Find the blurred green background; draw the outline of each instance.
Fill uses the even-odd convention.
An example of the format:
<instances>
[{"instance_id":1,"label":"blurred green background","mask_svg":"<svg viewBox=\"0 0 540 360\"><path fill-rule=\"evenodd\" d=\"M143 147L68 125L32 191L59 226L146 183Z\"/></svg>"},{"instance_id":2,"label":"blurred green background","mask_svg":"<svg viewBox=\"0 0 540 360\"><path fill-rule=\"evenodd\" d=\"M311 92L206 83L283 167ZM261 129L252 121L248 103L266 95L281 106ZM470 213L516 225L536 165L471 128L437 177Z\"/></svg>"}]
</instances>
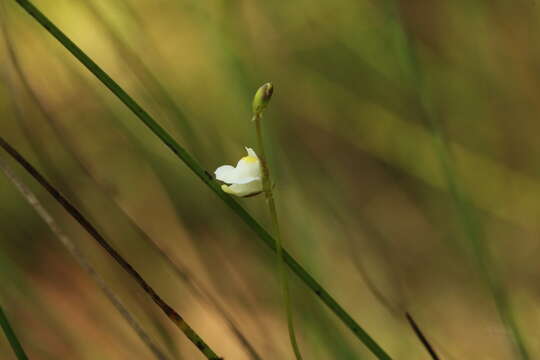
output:
<instances>
[{"instance_id":1,"label":"blurred green background","mask_svg":"<svg viewBox=\"0 0 540 360\"><path fill-rule=\"evenodd\" d=\"M540 82L540 8L532 1L411 0L402 2L366 0L305 1L77 0L38 1L36 5L122 86L212 173L219 165L235 163L256 141L249 105L256 88L270 80L275 86L274 97L263 121L286 247L337 299L394 359L430 359L400 313L410 311L443 359L509 359L515 357L507 329L502 325L462 222L469 218L482 235L490 273L502 283L532 359L540 358L539 255L540 173L539 110ZM225 359L250 359L216 310L196 296L146 242L148 236L189 272L233 317L263 359L292 359L275 272L275 256L97 80L13 1L4 1L1 58L0 132L34 164L99 227L111 242ZM32 359L113 359L152 358L149 352L32 209L4 176L0 176L0 300ZM18 175L38 194L42 202L172 360L203 358L94 241L12 161ZM306 359L370 359L374 358L294 275L290 279L300 344ZM270 227L264 201L261 196L239 200L260 222ZM451 172L470 212L464 214L448 182L441 149L447 149ZM0 358L9 360L13 356L3 336L0 340Z\"/></svg>"}]
</instances>

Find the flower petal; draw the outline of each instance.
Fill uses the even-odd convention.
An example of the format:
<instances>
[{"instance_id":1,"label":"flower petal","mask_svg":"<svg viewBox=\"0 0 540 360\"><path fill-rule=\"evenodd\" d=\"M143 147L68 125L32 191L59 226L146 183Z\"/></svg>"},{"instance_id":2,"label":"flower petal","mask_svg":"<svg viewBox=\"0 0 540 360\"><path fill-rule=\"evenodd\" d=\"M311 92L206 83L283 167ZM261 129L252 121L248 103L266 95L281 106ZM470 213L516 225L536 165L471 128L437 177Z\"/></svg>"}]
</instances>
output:
<instances>
[{"instance_id":1,"label":"flower petal","mask_svg":"<svg viewBox=\"0 0 540 360\"><path fill-rule=\"evenodd\" d=\"M256 180L260 180L262 178L258 174L258 170L253 168L249 166L241 165L236 168L229 165L225 165L216 169L215 173L216 179L224 182L230 184L245 184ZM254 173L257 176L249 176Z\"/></svg>"},{"instance_id":2,"label":"flower petal","mask_svg":"<svg viewBox=\"0 0 540 360\"><path fill-rule=\"evenodd\" d=\"M258 159L258 157L254 150L251 148L247 147L245 148L248 154L248 156L250 156Z\"/></svg>"},{"instance_id":3,"label":"flower petal","mask_svg":"<svg viewBox=\"0 0 540 360\"><path fill-rule=\"evenodd\" d=\"M228 165L222 166L215 170L216 179L229 184L247 184L257 180L261 180L262 174L260 161L253 149L245 147L248 155L240 159L235 167Z\"/></svg>"},{"instance_id":4,"label":"flower petal","mask_svg":"<svg viewBox=\"0 0 540 360\"><path fill-rule=\"evenodd\" d=\"M250 179L261 179L261 167L259 159L253 149L245 147L248 155L239 160L236 168L239 172L239 178ZM246 183L245 181L236 183Z\"/></svg>"},{"instance_id":5,"label":"flower petal","mask_svg":"<svg viewBox=\"0 0 540 360\"><path fill-rule=\"evenodd\" d=\"M232 183L238 183L240 184L249 182L261 178L261 169L259 160L255 158L248 156L241 159L238 163L236 168L237 174L237 179Z\"/></svg>"},{"instance_id":6,"label":"flower petal","mask_svg":"<svg viewBox=\"0 0 540 360\"><path fill-rule=\"evenodd\" d=\"M222 185L222 190L227 193L240 197L244 197L256 194L262 192L262 183L260 180L256 180L245 184L234 184L229 186L227 185Z\"/></svg>"},{"instance_id":7,"label":"flower petal","mask_svg":"<svg viewBox=\"0 0 540 360\"><path fill-rule=\"evenodd\" d=\"M216 179L217 179L224 182L231 183L236 179L236 168L230 165L224 165L217 168L214 173L215 173Z\"/></svg>"}]
</instances>

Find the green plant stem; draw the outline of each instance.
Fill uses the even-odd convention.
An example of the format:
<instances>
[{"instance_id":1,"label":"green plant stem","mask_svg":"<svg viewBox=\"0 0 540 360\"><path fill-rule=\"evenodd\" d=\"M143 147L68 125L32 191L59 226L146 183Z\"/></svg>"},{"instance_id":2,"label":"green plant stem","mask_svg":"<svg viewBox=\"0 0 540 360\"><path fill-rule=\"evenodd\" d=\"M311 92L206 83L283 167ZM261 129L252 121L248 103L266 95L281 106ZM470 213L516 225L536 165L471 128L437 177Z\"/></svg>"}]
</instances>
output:
<instances>
[{"instance_id":1,"label":"green plant stem","mask_svg":"<svg viewBox=\"0 0 540 360\"><path fill-rule=\"evenodd\" d=\"M2 328L6 337L10 344L18 360L29 360L22 346L8 320L1 305L0 306L0 325Z\"/></svg>"},{"instance_id":2,"label":"green plant stem","mask_svg":"<svg viewBox=\"0 0 540 360\"><path fill-rule=\"evenodd\" d=\"M253 121L255 122L258 145L260 164L261 162L263 190L268 207L274 231L275 243L277 258L277 268L286 315L289 336L291 345L297 360L303 360L296 339L289 287L288 278L284 264L282 240L275 202L273 194L269 167L267 161L263 141L261 123L262 117L260 114L254 116Z\"/></svg>"},{"instance_id":3,"label":"green plant stem","mask_svg":"<svg viewBox=\"0 0 540 360\"><path fill-rule=\"evenodd\" d=\"M28 0L15 0L23 9L37 21L95 76L149 128L170 150L178 156L181 161L190 169L254 231L267 246L276 251L275 241L272 237L253 217L230 196L222 191L219 185L214 180L185 149L181 146L135 101L106 73L59 29ZM371 337L334 298L283 248L283 257L285 262L297 275L328 307L379 360L391 360L391 358L378 343L374 341Z\"/></svg>"},{"instance_id":4,"label":"green plant stem","mask_svg":"<svg viewBox=\"0 0 540 360\"><path fill-rule=\"evenodd\" d=\"M178 125L186 142L188 142L188 148L195 152L204 148L200 140L183 111L167 90L165 86L144 62L143 63L132 48L125 42L109 20L106 19L100 12L94 2L83 0L80 3L87 8L92 15L104 29L117 51L119 56L131 70L131 72L150 93L156 101L172 114L171 118L175 118L173 124ZM138 36L139 38L147 34L142 30ZM143 44L147 47L149 42L144 38ZM149 49L152 53L157 54L156 49Z\"/></svg>"}]
</instances>

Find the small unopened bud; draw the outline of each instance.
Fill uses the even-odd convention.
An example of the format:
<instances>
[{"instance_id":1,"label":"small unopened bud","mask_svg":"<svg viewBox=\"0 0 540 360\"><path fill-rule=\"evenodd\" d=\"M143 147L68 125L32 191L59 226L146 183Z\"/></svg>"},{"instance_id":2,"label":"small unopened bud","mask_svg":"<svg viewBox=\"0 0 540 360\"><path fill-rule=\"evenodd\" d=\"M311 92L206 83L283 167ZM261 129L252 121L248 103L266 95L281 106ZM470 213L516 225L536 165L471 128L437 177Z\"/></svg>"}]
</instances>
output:
<instances>
[{"instance_id":1,"label":"small unopened bud","mask_svg":"<svg viewBox=\"0 0 540 360\"><path fill-rule=\"evenodd\" d=\"M252 108L253 114L256 116L260 116L267 106L272 96L273 92L273 85L270 83L266 83L258 89L253 99Z\"/></svg>"}]
</instances>

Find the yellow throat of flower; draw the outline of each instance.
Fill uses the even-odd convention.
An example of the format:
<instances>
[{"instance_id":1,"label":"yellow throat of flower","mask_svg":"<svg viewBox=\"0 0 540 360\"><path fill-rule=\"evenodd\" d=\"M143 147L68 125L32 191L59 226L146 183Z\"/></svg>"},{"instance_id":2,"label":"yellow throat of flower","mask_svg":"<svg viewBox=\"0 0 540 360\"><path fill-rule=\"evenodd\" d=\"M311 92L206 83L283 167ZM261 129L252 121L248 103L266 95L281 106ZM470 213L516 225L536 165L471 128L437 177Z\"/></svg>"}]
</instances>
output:
<instances>
[{"instance_id":1,"label":"yellow throat of flower","mask_svg":"<svg viewBox=\"0 0 540 360\"><path fill-rule=\"evenodd\" d=\"M246 156L242 158L242 160L248 163L254 163L258 161L259 160L255 157L251 156Z\"/></svg>"}]
</instances>

